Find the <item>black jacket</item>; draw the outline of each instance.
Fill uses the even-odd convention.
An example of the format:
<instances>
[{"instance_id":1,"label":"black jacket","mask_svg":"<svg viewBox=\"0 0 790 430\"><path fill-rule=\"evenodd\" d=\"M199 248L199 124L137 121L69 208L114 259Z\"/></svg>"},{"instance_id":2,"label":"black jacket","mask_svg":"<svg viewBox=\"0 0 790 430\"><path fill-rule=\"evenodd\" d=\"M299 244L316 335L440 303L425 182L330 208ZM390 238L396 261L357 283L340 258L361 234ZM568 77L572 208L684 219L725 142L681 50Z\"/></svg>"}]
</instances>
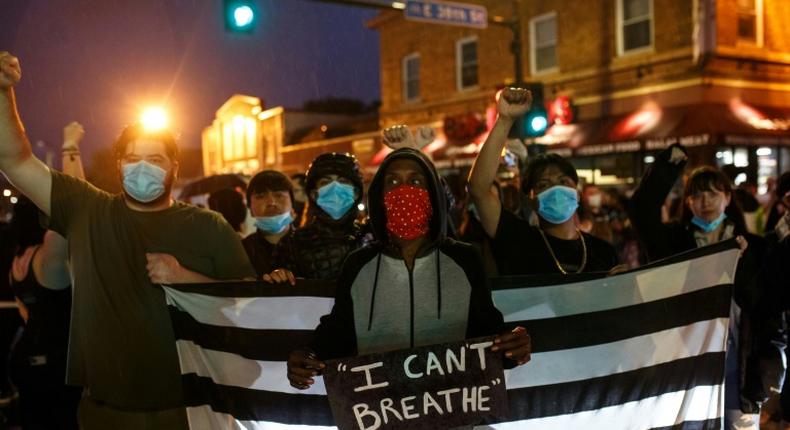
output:
<instances>
[{"instance_id":1,"label":"black jacket","mask_svg":"<svg viewBox=\"0 0 790 430\"><path fill-rule=\"evenodd\" d=\"M286 269L296 273L294 259L297 254L293 238L293 226L291 230L279 240L278 244L273 244L265 239L265 234L260 230L255 231L241 241L253 267L259 277L268 274L277 269Z\"/></svg>"},{"instance_id":2,"label":"black jacket","mask_svg":"<svg viewBox=\"0 0 790 430\"><path fill-rule=\"evenodd\" d=\"M343 263L349 254L364 245L365 233L364 228L352 218L348 219L344 218L336 222L320 217L315 217L311 223L296 230L293 235L292 240L295 251L292 260L294 274L298 277L310 279L335 280L339 276Z\"/></svg>"},{"instance_id":3,"label":"black jacket","mask_svg":"<svg viewBox=\"0 0 790 430\"><path fill-rule=\"evenodd\" d=\"M350 255L346 261L337 283L336 301L331 314L323 317L310 346L321 360L461 340L467 338L501 333L504 328L503 317L493 304L485 273L479 256L471 246L446 238L447 214L439 179L431 162L419 151L400 149L390 154L380 167L369 188L370 222L376 241ZM389 241L383 204L383 174L391 162L399 158L408 158L417 161L425 171L429 184L429 192L434 210L430 225L430 242L418 252L412 271L408 270L399 253Z\"/></svg>"},{"instance_id":4,"label":"black jacket","mask_svg":"<svg viewBox=\"0 0 790 430\"><path fill-rule=\"evenodd\" d=\"M785 345L784 332L784 319L780 312L770 311L765 307L771 300L765 285L760 278L761 268L766 257L768 249L766 241L761 237L736 229L734 234L744 236L748 243L748 247L739 260L734 283L733 299L742 311L739 332L739 359L741 398L741 410L746 413L758 413L760 404L770 395L769 387L781 386L781 379L770 381L765 378L772 376L783 377L784 369L782 354ZM629 215L650 261L661 259L698 247L694 236L696 226L681 222L663 223L661 217L661 207L671 189L683 171L685 163L677 165L669 162L671 147L658 155L643 177L630 202Z\"/></svg>"}]
</instances>

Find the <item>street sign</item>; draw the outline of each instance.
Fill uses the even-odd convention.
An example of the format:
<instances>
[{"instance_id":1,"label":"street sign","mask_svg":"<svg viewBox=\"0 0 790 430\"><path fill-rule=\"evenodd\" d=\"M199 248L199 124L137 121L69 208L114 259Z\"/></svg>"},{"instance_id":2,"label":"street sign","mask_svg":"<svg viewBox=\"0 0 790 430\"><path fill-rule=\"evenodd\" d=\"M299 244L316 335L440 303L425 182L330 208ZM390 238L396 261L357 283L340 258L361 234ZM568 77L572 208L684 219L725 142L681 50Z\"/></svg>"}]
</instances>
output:
<instances>
[{"instance_id":1,"label":"street sign","mask_svg":"<svg viewBox=\"0 0 790 430\"><path fill-rule=\"evenodd\" d=\"M408 0L404 11L404 15L407 20L453 25L483 29L487 27L488 21L487 10L485 6L472 4L458 3L433 0Z\"/></svg>"}]
</instances>

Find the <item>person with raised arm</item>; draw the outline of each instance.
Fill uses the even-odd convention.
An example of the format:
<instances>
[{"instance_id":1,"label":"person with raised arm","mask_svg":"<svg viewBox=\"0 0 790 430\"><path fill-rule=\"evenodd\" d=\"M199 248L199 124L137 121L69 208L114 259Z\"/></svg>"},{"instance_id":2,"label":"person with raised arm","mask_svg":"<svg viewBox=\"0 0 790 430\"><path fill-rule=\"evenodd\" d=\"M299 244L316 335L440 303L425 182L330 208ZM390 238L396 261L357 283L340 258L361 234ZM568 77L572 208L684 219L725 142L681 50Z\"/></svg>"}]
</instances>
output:
<instances>
[{"instance_id":1,"label":"person with raised arm","mask_svg":"<svg viewBox=\"0 0 790 430\"><path fill-rule=\"evenodd\" d=\"M178 145L169 130L149 131L136 124L125 128L114 145L117 172L123 185L123 192L115 195L104 192L84 181L50 169L34 156L17 110L13 87L20 81L22 73L18 59L6 52L0 52L0 171L48 217L48 227L68 239L73 283L73 299L68 355L67 383L84 387L79 409L79 424L81 429L187 429L187 424L175 340L163 292L156 284L172 282L205 282L215 279L241 279L255 275L237 235L219 214L175 201L170 193L178 173Z\"/></svg>"},{"instance_id":2,"label":"person with raised arm","mask_svg":"<svg viewBox=\"0 0 790 430\"><path fill-rule=\"evenodd\" d=\"M497 106L499 115L475 162L470 174L469 189L483 228L492 241L491 246L499 275L512 275L595 272L609 272L618 265L617 253L611 244L580 231L575 216L579 204L578 175L573 165L567 160L557 154L543 154L531 159L523 176L521 190L529 196L529 200L539 215L539 227L531 226L527 221L504 209L498 196L493 188L500 157L507 141L508 134L515 121L529 110L532 98L528 90L519 88L505 88L500 95Z\"/></svg>"}]
</instances>

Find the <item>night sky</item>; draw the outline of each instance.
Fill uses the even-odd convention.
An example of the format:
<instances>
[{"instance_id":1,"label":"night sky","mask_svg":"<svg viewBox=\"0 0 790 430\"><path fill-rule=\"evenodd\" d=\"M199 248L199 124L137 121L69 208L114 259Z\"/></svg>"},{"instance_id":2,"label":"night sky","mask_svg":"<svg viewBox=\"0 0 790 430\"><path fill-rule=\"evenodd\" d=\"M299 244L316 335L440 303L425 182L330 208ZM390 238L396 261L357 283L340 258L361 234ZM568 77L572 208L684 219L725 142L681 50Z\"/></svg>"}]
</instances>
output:
<instances>
[{"instance_id":1,"label":"night sky","mask_svg":"<svg viewBox=\"0 0 790 430\"><path fill-rule=\"evenodd\" d=\"M375 16L376 10L302 0L258 0L259 20L254 35L238 35L225 32L221 0L0 0L0 51L7 50L20 58L24 77L17 89L18 104L31 141L44 141L59 151L63 125L72 120L80 121L86 128L83 158L87 161L93 148L110 145L123 126L136 120L143 105L162 104L169 109L173 126L180 133L182 146L199 148L201 130L210 123L217 108L235 92L261 97L266 107L300 107L305 100L330 96L359 98L367 102L379 99L379 57L378 32L365 28L365 21Z\"/></svg>"}]
</instances>

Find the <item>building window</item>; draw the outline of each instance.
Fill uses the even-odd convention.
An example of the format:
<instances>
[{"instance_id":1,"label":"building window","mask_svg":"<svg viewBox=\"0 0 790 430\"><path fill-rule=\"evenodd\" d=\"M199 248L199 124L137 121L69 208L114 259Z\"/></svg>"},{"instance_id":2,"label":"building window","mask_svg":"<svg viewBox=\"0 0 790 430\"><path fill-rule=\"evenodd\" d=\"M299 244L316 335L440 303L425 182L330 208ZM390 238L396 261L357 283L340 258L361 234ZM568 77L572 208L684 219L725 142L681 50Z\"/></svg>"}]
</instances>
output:
<instances>
[{"instance_id":1,"label":"building window","mask_svg":"<svg viewBox=\"0 0 790 430\"><path fill-rule=\"evenodd\" d=\"M651 48L653 43L653 0L617 0L618 9L617 13L618 23L618 54L622 55L636 51L646 50Z\"/></svg>"},{"instance_id":2,"label":"building window","mask_svg":"<svg viewBox=\"0 0 790 430\"><path fill-rule=\"evenodd\" d=\"M738 40L740 41L762 46L763 38L763 0L737 0L737 22Z\"/></svg>"},{"instance_id":3,"label":"building window","mask_svg":"<svg viewBox=\"0 0 790 430\"><path fill-rule=\"evenodd\" d=\"M557 58L557 16L555 12L535 17L530 21L531 73L536 74L544 73L557 70L558 65Z\"/></svg>"},{"instance_id":4,"label":"building window","mask_svg":"<svg viewBox=\"0 0 790 430\"><path fill-rule=\"evenodd\" d=\"M419 78L420 66L420 56L416 52L403 58L402 65L402 77L403 99L406 102L418 100L420 96L420 82Z\"/></svg>"},{"instance_id":5,"label":"building window","mask_svg":"<svg viewBox=\"0 0 790 430\"><path fill-rule=\"evenodd\" d=\"M467 38L460 40L456 43L456 59L457 65L456 69L457 83L457 87L459 91L476 87L478 84L478 66L477 39L474 35L473 37Z\"/></svg>"}]
</instances>

